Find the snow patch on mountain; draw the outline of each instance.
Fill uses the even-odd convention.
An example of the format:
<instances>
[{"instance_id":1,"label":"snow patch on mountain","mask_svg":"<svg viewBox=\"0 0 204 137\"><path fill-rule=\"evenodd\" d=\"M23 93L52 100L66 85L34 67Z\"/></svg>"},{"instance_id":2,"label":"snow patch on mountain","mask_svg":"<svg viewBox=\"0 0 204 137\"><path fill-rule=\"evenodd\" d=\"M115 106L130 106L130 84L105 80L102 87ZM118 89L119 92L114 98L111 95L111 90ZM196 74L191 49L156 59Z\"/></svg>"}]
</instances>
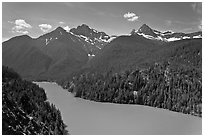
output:
<instances>
[{"instance_id":1,"label":"snow patch on mountain","mask_svg":"<svg viewBox=\"0 0 204 137\"><path fill-rule=\"evenodd\" d=\"M83 35L80 35L81 39L82 37L86 42L90 42L88 40L90 39Z\"/></svg>"},{"instance_id":2,"label":"snow patch on mountain","mask_svg":"<svg viewBox=\"0 0 204 137\"><path fill-rule=\"evenodd\" d=\"M111 36L108 40L109 43L116 38L118 37L116 36Z\"/></svg>"},{"instance_id":3,"label":"snow patch on mountain","mask_svg":"<svg viewBox=\"0 0 204 137\"><path fill-rule=\"evenodd\" d=\"M190 39L190 37L186 36L184 36L183 39Z\"/></svg>"},{"instance_id":4,"label":"snow patch on mountain","mask_svg":"<svg viewBox=\"0 0 204 137\"><path fill-rule=\"evenodd\" d=\"M48 39L46 39L45 44L47 45L49 43Z\"/></svg>"},{"instance_id":5,"label":"snow patch on mountain","mask_svg":"<svg viewBox=\"0 0 204 137\"><path fill-rule=\"evenodd\" d=\"M153 36L147 35L143 33L136 33L139 35L144 37L148 39L155 39Z\"/></svg>"},{"instance_id":6,"label":"snow patch on mountain","mask_svg":"<svg viewBox=\"0 0 204 137\"><path fill-rule=\"evenodd\" d=\"M196 36L193 36L193 38L202 38L202 36L200 35Z\"/></svg>"},{"instance_id":7,"label":"snow patch on mountain","mask_svg":"<svg viewBox=\"0 0 204 137\"><path fill-rule=\"evenodd\" d=\"M95 55L93 54L88 54L89 57L95 57Z\"/></svg>"},{"instance_id":8,"label":"snow patch on mountain","mask_svg":"<svg viewBox=\"0 0 204 137\"><path fill-rule=\"evenodd\" d=\"M76 28L71 29L70 32L74 34L84 38L85 40L86 41L93 45L97 43L97 44L104 43L102 44L107 43L110 41L108 41L110 38L110 36L109 36L103 32L100 32L95 29L94 29L90 27L85 24L81 24L83 25L79 26Z\"/></svg>"},{"instance_id":9,"label":"snow patch on mountain","mask_svg":"<svg viewBox=\"0 0 204 137\"><path fill-rule=\"evenodd\" d=\"M93 28L93 32L97 33L98 31L94 29Z\"/></svg>"},{"instance_id":10,"label":"snow patch on mountain","mask_svg":"<svg viewBox=\"0 0 204 137\"><path fill-rule=\"evenodd\" d=\"M163 35L163 36L173 34L174 32L170 30L166 31L165 31L160 34Z\"/></svg>"},{"instance_id":11,"label":"snow patch on mountain","mask_svg":"<svg viewBox=\"0 0 204 137\"><path fill-rule=\"evenodd\" d=\"M165 39L170 42L170 41L174 41L181 40L181 38L172 37L168 39Z\"/></svg>"},{"instance_id":12,"label":"snow patch on mountain","mask_svg":"<svg viewBox=\"0 0 204 137\"><path fill-rule=\"evenodd\" d=\"M201 33L203 32L197 32L185 34L186 33L176 33L170 30L162 32L155 30L151 29L148 25L144 24L137 30L139 31L135 31L135 29L132 30L130 34L130 35L134 35L136 34L141 36L147 39L156 40L167 42L175 41L184 39L201 38L202 38L202 34Z\"/></svg>"}]
</instances>

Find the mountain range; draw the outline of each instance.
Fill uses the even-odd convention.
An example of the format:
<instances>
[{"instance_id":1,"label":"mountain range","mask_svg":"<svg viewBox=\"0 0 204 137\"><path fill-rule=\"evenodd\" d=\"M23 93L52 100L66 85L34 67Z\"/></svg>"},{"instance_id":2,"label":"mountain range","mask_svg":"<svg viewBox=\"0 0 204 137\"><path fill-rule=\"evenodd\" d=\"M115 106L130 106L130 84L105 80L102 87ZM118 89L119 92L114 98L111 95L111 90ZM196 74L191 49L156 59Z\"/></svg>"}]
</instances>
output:
<instances>
[{"instance_id":1,"label":"mountain range","mask_svg":"<svg viewBox=\"0 0 204 137\"><path fill-rule=\"evenodd\" d=\"M131 35L140 35L148 39L164 41L167 42L180 40L187 39L202 38L202 32L200 31L192 33L188 33L176 32L169 31L161 32L157 30L151 29L148 25L144 24L137 30L138 31L132 30Z\"/></svg>"},{"instance_id":2,"label":"mountain range","mask_svg":"<svg viewBox=\"0 0 204 137\"><path fill-rule=\"evenodd\" d=\"M130 34L119 36L110 36L103 32L98 31L84 24L68 31L67 31L60 27L57 28L53 31L34 39L26 35L14 37L2 43L2 64L12 68L16 71L23 77L27 79L44 80L53 80L62 78L77 73L85 71L104 71L108 70L119 71L129 68L144 66L146 66L151 63L164 59L173 58L178 50L183 50L186 48L192 48L195 53L201 57L202 50L202 32L187 33L181 33L169 31L162 32L153 29L144 23L137 31L133 30ZM192 45L196 45L193 48Z\"/></svg>"}]
</instances>

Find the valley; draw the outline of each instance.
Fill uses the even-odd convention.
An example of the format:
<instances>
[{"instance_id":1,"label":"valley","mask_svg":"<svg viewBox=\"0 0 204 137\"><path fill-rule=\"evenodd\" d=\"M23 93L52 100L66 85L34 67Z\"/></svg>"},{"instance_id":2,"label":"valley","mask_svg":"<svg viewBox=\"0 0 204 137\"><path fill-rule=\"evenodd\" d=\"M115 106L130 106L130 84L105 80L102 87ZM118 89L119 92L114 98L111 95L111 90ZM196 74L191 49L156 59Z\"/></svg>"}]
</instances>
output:
<instances>
[{"instance_id":1,"label":"valley","mask_svg":"<svg viewBox=\"0 0 204 137\"><path fill-rule=\"evenodd\" d=\"M159 2L56 2L21 2L14 3L2 2L2 135L9 135L124 135L202 135L202 9L202 2L173 2L169 3Z\"/></svg>"}]
</instances>

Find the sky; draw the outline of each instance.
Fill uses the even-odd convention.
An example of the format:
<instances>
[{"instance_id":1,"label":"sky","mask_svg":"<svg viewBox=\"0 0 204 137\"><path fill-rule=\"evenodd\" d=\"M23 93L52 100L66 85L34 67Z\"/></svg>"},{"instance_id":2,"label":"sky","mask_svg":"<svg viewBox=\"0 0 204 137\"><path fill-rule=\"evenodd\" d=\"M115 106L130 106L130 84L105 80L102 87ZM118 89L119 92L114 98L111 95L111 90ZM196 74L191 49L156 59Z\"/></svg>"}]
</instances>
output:
<instances>
[{"instance_id":1,"label":"sky","mask_svg":"<svg viewBox=\"0 0 204 137\"><path fill-rule=\"evenodd\" d=\"M28 3L19 2L15 3L11 2L2 2L2 39L3 41L15 36L22 35L28 35L32 37L32 38L36 38L55 29L60 26L69 31L70 28L75 28L80 25L86 24L90 27L95 29L99 31L102 31L109 35L116 35L129 34L132 29L138 30L143 24L146 24L152 28L161 31L171 30L175 32L193 32L201 30L202 24L202 3L179 2L170 2L172 3L164 2L165 3L157 2L146 2L142 3L134 2L94 2L66 2L68 3L60 2L26 2Z\"/></svg>"}]
</instances>

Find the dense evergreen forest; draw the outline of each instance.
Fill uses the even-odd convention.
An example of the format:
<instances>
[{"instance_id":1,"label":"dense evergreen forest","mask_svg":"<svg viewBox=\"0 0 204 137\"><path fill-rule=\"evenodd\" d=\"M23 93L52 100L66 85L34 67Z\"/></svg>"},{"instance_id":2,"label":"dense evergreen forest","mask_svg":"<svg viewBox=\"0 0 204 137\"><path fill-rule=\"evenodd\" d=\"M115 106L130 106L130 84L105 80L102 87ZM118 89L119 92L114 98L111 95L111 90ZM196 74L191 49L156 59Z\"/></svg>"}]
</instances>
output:
<instances>
[{"instance_id":1,"label":"dense evergreen forest","mask_svg":"<svg viewBox=\"0 0 204 137\"><path fill-rule=\"evenodd\" d=\"M76 97L92 100L100 102L107 102L125 104L134 104L145 105L160 108L167 109L173 111L180 112L197 116L202 117L202 76L201 70L194 67L189 67L185 65L180 65L176 66L176 64L169 61L163 61L150 66L149 68L143 69L126 70L126 71L119 73L114 73L110 71L105 73L87 73L76 76L71 80L64 81L60 83L63 87L68 89L68 91L74 93Z\"/></svg>"},{"instance_id":2,"label":"dense evergreen forest","mask_svg":"<svg viewBox=\"0 0 204 137\"><path fill-rule=\"evenodd\" d=\"M68 134L68 132L65 128L67 126L63 123L60 111L52 104L47 101L47 98L44 90L35 84L31 82L23 80L18 74L11 69L4 66L2 68L2 134L7 135L16 135L16 134L20 135L24 134L29 135L43 134L41 135L59 135Z\"/></svg>"}]
</instances>

